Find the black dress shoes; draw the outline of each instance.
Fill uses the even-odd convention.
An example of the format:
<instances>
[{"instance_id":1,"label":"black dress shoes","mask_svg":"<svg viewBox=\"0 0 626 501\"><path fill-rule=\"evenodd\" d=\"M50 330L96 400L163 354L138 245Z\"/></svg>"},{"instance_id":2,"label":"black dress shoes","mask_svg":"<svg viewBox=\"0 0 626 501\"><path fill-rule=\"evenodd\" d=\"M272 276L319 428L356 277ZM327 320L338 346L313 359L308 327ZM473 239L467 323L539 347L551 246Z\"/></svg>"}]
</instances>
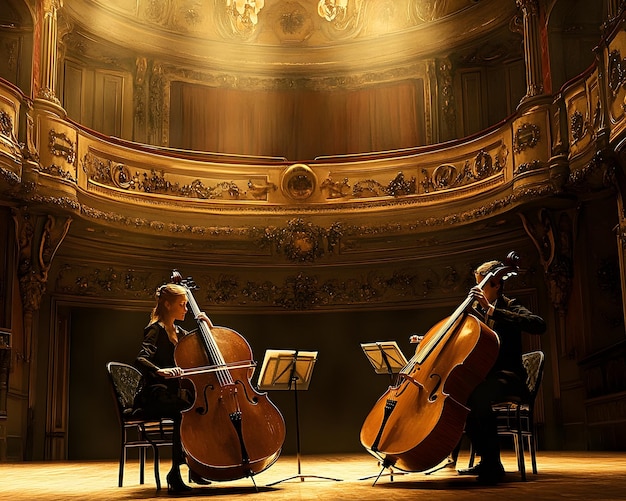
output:
<instances>
[{"instance_id":1,"label":"black dress shoes","mask_svg":"<svg viewBox=\"0 0 626 501\"><path fill-rule=\"evenodd\" d=\"M188 492L193 489L184 483L179 470L171 470L167 475L167 479L168 493L174 495Z\"/></svg>"},{"instance_id":2,"label":"black dress shoes","mask_svg":"<svg viewBox=\"0 0 626 501\"><path fill-rule=\"evenodd\" d=\"M504 479L505 473L504 469L501 463L486 463L482 462L470 468L458 470L458 475L473 475L477 476L477 482L482 485L496 485Z\"/></svg>"},{"instance_id":3,"label":"black dress shoes","mask_svg":"<svg viewBox=\"0 0 626 501\"><path fill-rule=\"evenodd\" d=\"M459 475L476 476L480 474L481 468L481 463L479 463L469 468L463 469L458 469L457 471Z\"/></svg>"}]
</instances>

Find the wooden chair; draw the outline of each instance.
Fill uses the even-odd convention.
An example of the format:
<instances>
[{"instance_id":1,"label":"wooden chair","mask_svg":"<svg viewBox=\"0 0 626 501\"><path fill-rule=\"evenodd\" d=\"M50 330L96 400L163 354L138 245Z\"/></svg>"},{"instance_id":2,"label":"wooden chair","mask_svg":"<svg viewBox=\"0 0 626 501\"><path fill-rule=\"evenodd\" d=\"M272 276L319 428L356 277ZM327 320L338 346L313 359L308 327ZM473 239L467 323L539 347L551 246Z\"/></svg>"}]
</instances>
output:
<instances>
[{"instance_id":1,"label":"wooden chair","mask_svg":"<svg viewBox=\"0 0 626 501\"><path fill-rule=\"evenodd\" d=\"M121 429L121 438L118 487L122 487L124 471L128 449L135 448L139 450L140 472L140 484L144 484L144 470L147 450L152 448L154 461L154 471L157 490L161 488L159 469L159 448L165 446L172 446L173 420L164 418L160 420L144 419L141 414L133 409L133 402L138 390L141 379L141 373L133 366L118 362L109 362L105 365L115 400L117 413Z\"/></svg>"},{"instance_id":2,"label":"wooden chair","mask_svg":"<svg viewBox=\"0 0 626 501\"><path fill-rule=\"evenodd\" d=\"M537 448L536 429L534 418L535 401L543 376L545 360L545 355L541 350L523 354L522 360L527 372L527 384L530 395L526 398L512 398L508 401L496 404L492 407L496 414L498 435L513 437L518 466L522 480L526 480L524 439L526 439L530 453L533 473L537 474L536 452ZM473 467L475 451L470 447L470 459L469 466Z\"/></svg>"}]
</instances>

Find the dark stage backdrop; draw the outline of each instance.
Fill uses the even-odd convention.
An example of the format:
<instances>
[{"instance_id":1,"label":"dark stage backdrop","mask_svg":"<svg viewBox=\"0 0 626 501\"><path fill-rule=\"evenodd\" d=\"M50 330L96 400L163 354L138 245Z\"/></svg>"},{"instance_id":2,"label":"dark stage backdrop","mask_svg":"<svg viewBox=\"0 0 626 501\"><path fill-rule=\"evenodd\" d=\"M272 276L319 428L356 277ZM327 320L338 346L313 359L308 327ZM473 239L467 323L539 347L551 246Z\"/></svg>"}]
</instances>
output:
<instances>
[{"instance_id":1,"label":"dark stage backdrop","mask_svg":"<svg viewBox=\"0 0 626 501\"><path fill-rule=\"evenodd\" d=\"M376 401L387 390L390 380L386 375L376 375L360 346L362 342L396 340L407 358L412 356L414 349L407 338L413 333L423 333L435 323L452 312L457 304L451 306L409 311L277 314L271 315L210 315L214 323L232 328L248 339L259 366L251 379L255 385L266 349L291 349L320 351L309 390L298 392L302 454L315 453L360 452L364 450L359 442L359 434L364 419ZM75 307L71 314L70 395L69 412L69 460L115 459L119 452L119 430L104 365L109 361L133 362L141 343L143 330L148 318L148 312L126 311L104 308L89 308ZM295 406L293 391L269 391L269 398L280 410L286 421L287 433L284 452L296 453ZM192 319L183 325L190 329L195 327Z\"/></svg>"}]
</instances>

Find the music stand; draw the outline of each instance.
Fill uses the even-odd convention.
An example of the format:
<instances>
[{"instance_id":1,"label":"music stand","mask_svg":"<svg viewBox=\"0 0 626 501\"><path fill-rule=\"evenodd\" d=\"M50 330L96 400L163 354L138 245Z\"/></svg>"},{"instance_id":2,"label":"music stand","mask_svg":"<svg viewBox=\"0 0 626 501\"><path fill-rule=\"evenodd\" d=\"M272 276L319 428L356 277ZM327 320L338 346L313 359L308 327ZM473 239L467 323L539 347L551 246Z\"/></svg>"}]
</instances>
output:
<instances>
[{"instance_id":1,"label":"music stand","mask_svg":"<svg viewBox=\"0 0 626 501\"><path fill-rule=\"evenodd\" d=\"M388 341L386 342L362 343L361 346L366 356L375 370L376 374L388 374L393 385L393 375L398 373L408 364L407 360L395 341Z\"/></svg>"},{"instance_id":2,"label":"music stand","mask_svg":"<svg viewBox=\"0 0 626 501\"><path fill-rule=\"evenodd\" d=\"M271 486L293 479L299 479L303 482L306 478L310 478L339 481L338 479L313 475L301 475L301 454L298 397L298 391L307 390L309 386L314 365L318 356L318 351L278 350L267 350L264 359L258 379L258 387L262 390L293 390L295 403L297 452L297 475L292 476L266 485Z\"/></svg>"},{"instance_id":3,"label":"music stand","mask_svg":"<svg viewBox=\"0 0 626 501\"><path fill-rule=\"evenodd\" d=\"M394 374L397 374L409 363L395 341L362 343L360 344L366 356L374 368L376 374L389 374L392 386L394 383ZM375 484L382 475L385 468L389 468L389 472L383 476L389 476L392 482L394 475L405 475L405 472L394 472L392 466L383 466L380 474L360 478L360 480L364 480L376 478ZM379 466L382 466L379 460Z\"/></svg>"}]
</instances>

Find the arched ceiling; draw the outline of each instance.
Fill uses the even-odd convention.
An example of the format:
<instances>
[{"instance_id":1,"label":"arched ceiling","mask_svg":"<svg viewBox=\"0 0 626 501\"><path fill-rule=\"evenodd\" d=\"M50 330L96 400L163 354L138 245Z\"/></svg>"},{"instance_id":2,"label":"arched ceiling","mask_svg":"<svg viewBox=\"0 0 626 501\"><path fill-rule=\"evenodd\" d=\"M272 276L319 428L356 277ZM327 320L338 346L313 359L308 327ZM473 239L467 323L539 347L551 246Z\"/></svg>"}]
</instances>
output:
<instances>
[{"instance_id":1,"label":"arched ceiling","mask_svg":"<svg viewBox=\"0 0 626 501\"><path fill-rule=\"evenodd\" d=\"M145 0L130 2L119 0L74 0L64 4L61 16L69 30L92 41L95 37L123 49L153 57L175 59L181 64L197 64L236 71L297 73L308 72L352 71L364 67L391 67L418 59L433 58L450 51L479 45L484 47L491 38L495 47L505 43L513 34L508 27L518 12L514 0L264 0L172 0L160 2ZM482 48L482 52L498 53L502 50ZM253 7L258 11L254 16Z\"/></svg>"}]
</instances>

